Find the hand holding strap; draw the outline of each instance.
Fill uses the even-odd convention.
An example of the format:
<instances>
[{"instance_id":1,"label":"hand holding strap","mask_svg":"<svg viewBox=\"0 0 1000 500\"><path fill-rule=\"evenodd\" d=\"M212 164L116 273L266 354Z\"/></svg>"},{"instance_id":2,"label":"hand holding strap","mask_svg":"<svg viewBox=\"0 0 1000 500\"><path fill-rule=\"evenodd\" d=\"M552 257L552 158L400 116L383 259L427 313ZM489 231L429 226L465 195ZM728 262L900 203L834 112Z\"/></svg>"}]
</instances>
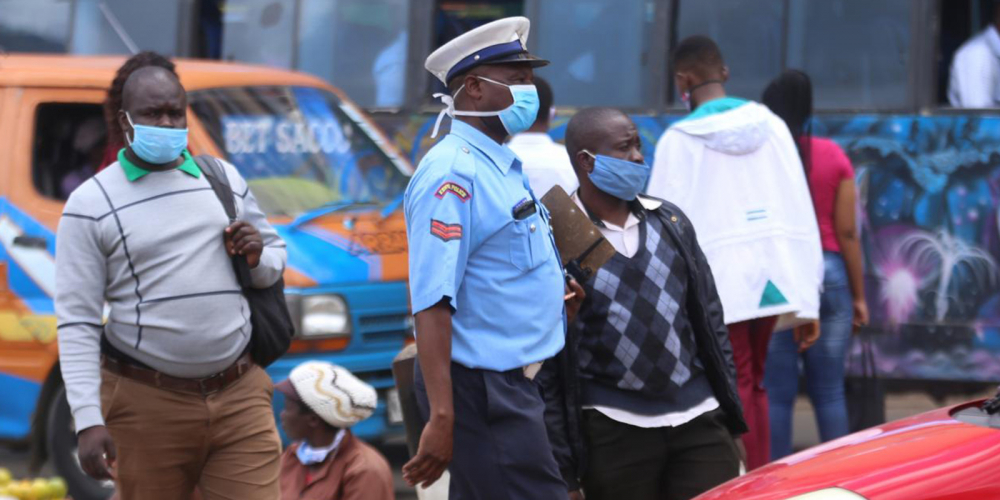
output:
<instances>
[{"instance_id":1,"label":"hand holding strap","mask_svg":"<svg viewBox=\"0 0 1000 500\"><path fill-rule=\"evenodd\" d=\"M199 155L193 158L202 171L223 207L231 225L237 220L237 215L233 192L228 182L228 178L217 159L207 155ZM238 282L242 288L250 288L252 283L249 265L245 255L235 255L231 257Z\"/></svg>"}]
</instances>

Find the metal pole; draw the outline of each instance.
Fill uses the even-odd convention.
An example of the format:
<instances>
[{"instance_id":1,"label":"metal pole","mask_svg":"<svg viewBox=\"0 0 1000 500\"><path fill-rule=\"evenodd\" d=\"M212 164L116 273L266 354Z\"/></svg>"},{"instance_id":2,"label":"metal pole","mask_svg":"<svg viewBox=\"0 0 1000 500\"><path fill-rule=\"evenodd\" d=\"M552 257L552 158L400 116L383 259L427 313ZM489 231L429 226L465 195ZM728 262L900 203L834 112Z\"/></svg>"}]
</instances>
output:
<instances>
[{"instance_id":1,"label":"metal pole","mask_svg":"<svg viewBox=\"0 0 1000 500\"><path fill-rule=\"evenodd\" d=\"M140 51L139 48L120 23L118 19L108 7L105 1L99 3L99 7L106 20L129 51L134 55Z\"/></svg>"}]
</instances>

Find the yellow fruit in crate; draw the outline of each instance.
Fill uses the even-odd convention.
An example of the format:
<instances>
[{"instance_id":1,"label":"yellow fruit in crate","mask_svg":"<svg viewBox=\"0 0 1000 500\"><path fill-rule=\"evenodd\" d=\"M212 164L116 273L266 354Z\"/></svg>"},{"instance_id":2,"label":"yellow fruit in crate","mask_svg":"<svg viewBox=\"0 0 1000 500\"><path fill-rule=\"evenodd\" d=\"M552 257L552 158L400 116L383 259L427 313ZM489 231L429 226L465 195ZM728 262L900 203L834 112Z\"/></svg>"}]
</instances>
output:
<instances>
[{"instance_id":1,"label":"yellow fruit in crate","mask_svg":"<svg viewBox=\"0 0 1000 500\"><path fill-rule=\"evenodd\" d=\"M18 486L14 483L5 486L5 494L9 497L16 498L20 498L18 491Z\"/></svg>"},{"instance_id":2,"label":"yellow fruit in crate","mask_svg":"<svg viewBox=\"0 0 1000 500\"><path fill-rule=\"evenodd\" d=\"M20 500L24 500L28 498L28 493L30 489L30 483L26 481L20 481L12 483L8 486L9 491L9 495L14 497Z\"/></svg>"},{"instance_id":3,"label":"yellow fruit in crate","mask_svg":"<svg viewBox=\"0 0 1000 500\"><path fill-rule=\"evenodd\" d=\"M29 500L50 500L51 498L48 483L45 479L38 478L33 481L30 486L30 493Z\"/></svg>"},{"instance_id":4,"label":"yellow fruit in crate","mask_svg":"<svg viewBox=\"0 0 1000 500\"><path fill-rule=\"evenodd\" d=\"M0 487L6 486L10 483L12 479L12 475L10 471L6 468L0 467Z\"/></svg>"},{"instance_id":5,"label":"yellow fruit in crate","mask_svg":"<svg viewBox=\"0 0 1000 500\"><path fill-rule=\"evenodd\" d=\"M53 500L61 500L65 498L68 493L68 487L64 480L60 477L54 477L49 480L49 486L51 495Z\"/></svg>"}]
</instances>

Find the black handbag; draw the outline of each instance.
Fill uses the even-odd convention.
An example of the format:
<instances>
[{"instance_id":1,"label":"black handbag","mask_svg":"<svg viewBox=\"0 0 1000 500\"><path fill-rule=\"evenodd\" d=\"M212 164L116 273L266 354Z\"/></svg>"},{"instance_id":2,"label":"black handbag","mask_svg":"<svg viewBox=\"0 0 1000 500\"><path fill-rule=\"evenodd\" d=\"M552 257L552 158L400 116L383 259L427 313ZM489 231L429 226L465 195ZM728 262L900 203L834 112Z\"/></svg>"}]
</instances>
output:
<instances>
[{"instance_id":1,"label":"black handbag","mask_svg":"<svg viewBox=\"0 0 1000 500\"><path fill-rule=\"evenodd\" d=\"M885 392L884 385L878 374L872 342L871 334L861 333L858 338L861 344L860 363L860 372L852 375L853 370L848 369L848 376L845 381L845 394L847 405L850 432L855 432L886 423L885 398Z\"/></svg>"},{"instance_id":2,"label":"black handbag","mask_svg":"<svg viewBox=\"0 0 1000 500\"><path fill-rule=\"evenodd\" d=\"M285 300L283 279L279 278L277 282L267 288L254 288L251 281L250 268L245 256L236 255L231 258L238 282L249 305L252 330L249 352L253 361L262 367L266 367L287 352L294 333L294 325ZM236 211L233 193L221 165L212 156L198 155L195 160L222 204L231 224L236 221Z\"/></svg>"}]
</instances>

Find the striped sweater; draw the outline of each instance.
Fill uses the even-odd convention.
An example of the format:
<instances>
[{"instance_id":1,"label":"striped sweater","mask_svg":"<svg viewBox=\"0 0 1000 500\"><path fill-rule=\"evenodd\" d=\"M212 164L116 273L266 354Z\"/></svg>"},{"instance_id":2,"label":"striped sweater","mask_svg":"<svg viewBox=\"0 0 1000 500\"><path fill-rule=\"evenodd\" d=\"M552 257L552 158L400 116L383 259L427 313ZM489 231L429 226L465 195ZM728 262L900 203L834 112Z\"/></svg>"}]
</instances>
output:
<instances>
[{"instance_id":1,"label":"striped sweater","mask_svg":"<svg viewBox=\"0 0 1000 500\"><path fill-rule=\"evenodd\" d=\"M56 308L61 369L77 430L104 424L100 407L100 339L103 332L111 346L158 371L178 377L197 378L219 372L233 363L250 341L249 310L224 247L223 232L229 220L203 172L196 176L178 169L151 173L129 182L121 165L116 162L76 189L67 201L58 227L56 257ZM235 196L238 218L254 225L260 232L265 245L260 264L251 272L254 286L265 287L277 282L284 269L286 257L285 245L260 210L244 179L231 164L224 167ZM105 302L111 307L105 323L104 313Z\"/></svg>"}]
</instances>

